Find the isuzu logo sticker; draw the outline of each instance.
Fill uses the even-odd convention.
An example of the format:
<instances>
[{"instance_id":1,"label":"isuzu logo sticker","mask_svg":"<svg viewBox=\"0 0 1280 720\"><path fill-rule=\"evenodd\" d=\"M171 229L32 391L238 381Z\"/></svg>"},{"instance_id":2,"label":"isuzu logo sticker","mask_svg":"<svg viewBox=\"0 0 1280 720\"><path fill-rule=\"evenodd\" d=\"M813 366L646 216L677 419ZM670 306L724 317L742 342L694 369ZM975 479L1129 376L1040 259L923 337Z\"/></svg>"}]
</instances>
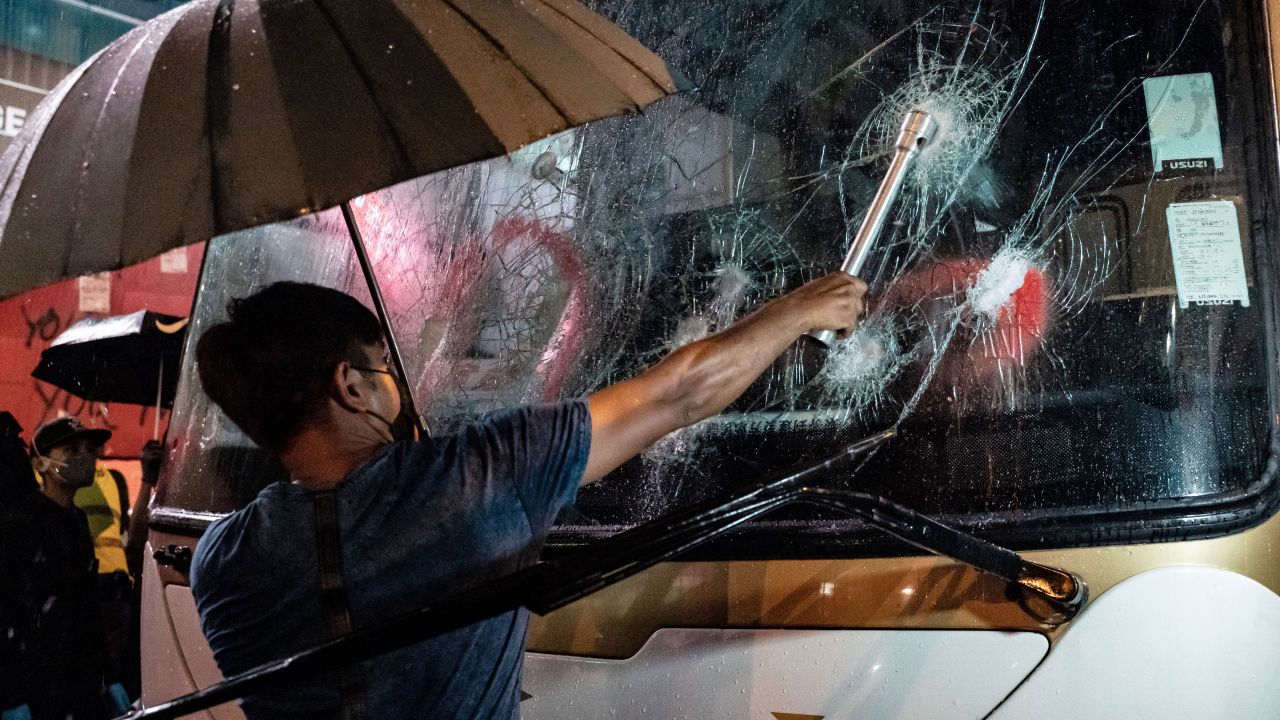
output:
<instances>
[{"instance_id":1,"label":"isuzu logo sticker","mask_svg":"<svg viewBox=\"0 0 1280 720\"><path fill-rule=\"evenodd\" d=\"M1154 170L1158 172L1219 169L1223 167L1223 154L1217 105L1212 75L1208 73L1189 74L1148 78L1143 83Z\"/></svg>"}]
</instances>

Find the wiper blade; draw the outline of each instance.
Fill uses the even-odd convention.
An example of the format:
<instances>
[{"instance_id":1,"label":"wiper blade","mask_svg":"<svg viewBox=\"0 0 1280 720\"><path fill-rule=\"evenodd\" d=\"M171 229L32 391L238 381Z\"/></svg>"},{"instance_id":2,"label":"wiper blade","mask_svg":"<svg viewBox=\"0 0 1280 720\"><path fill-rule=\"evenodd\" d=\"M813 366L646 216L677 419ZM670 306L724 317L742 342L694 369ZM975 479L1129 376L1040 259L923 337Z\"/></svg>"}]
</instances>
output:
<instances>
[{"instance_id":1,"label":"wiper blade","mask_svg":"<svg viewBox=\"0 0 1280 720\"><path fill-rule=\"evenodd\" d=\"M438 603L357 630L291 656L258 667L180 698L122 717L131 720L176 718L254 693L384 654L520 607L543 615L661 562L676 557L778 507L796 503L816 505L850 515L918 547L951 558L1001 578L1019 591L1019 602L1035 617L1049 626L1065 622L1077 614L1089 596L1084 582L1072 573L1028 561L1012 551L950 527L882 497L859 492L811 486L811 482L832 469L862 458L896 434L891 429L863 438L821 462L766 482L758 483L596 542L581 550L486 583Z\"/></svg>"},{"instance_id":2,"label":"wiper blade","mask_svg":"<svg viewBox=\"0 0 1280 720\"><path fill-rule=\"evenodd\" d=\"M793 501L834 509L859 518L871 525L915 546L958 561L1001 578L1019 591L1018 600L1027 612L1044 624L1054 626L1067 622L1079 612L1088 599L1087 587L1083 580L1071 572L1029 561L1013 551L952 528L922 514L882 497L838 489L804 487L798 489Z\"/></svg>"},{"instance_id":3,"label":"wiper blade","mask_svg":"<svg viewBox=\"0 0 1280 720\"><path fill-rule=\"evenodd\" d=\"M948 526L914 510L877 495L816 486L810 484L833 469L862 458L896 435L892 429L865 437L824 460L804 469L709 500L595 543L578 552L541 565L561 584L542 601L524 605L542 615L723 535L739 525L782 506L800 503L824 507L859 519L916 547L950 558L1005 580L1018 590L1018 601L1030 614L1045 625L1057 625L1072 619L1088 600L1087 587L1081 578L1069 572L1029 561L1013 551Z\"/></svg>"}]
</instances>

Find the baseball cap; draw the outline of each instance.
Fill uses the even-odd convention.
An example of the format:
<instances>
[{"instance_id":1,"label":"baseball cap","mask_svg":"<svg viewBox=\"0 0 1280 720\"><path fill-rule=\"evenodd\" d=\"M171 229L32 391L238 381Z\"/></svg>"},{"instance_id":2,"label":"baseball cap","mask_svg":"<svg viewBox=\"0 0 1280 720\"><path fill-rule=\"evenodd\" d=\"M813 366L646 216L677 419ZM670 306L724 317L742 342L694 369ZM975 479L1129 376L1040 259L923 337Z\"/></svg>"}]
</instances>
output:
<instances>
[{"instance_id":1,"label":"baseball cap","mask_svg":"<svg viewBox=\"0 0 1280 720\"><path fill-rule=\"evenodd\" d=\"M75 418L68 416L50 421L42 425L34 432L33 445L37 453L44 455L53 448L67 442L84 438L99 446L103 445L112 435L110 431L103 429L94 429L88 428Z\"/></svg>"}]
</instances>

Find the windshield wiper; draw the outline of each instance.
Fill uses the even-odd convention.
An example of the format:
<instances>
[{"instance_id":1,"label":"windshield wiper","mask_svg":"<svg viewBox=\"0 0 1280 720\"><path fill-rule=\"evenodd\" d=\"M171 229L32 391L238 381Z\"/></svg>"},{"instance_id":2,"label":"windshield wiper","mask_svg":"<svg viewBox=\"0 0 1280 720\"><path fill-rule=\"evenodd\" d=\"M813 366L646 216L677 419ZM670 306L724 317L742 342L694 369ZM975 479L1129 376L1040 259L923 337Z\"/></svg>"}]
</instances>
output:
<instances>
[{"instance_id":1,"label":"windshield wiper","mask_svg":"<svg viewBox=\"0 0 1280 720\"><path fill-rule=\"evenodd\" d=\"M758 483L591 544L585 548L476 587L445 600L357 630L291 656L265 664L191 694L124 717L134 720L176 718L266 689L384 654L520 607L542 615L721 536L745 522L783 506L798 503L812 504L853 516L908 543L999 577L1009 583L1021 605L1043 624L1056 625L1072 619L1088 600L1086 584L1072 573L1025 560L1015 552L954 529L885 498L852 491L810 486L812 480L860 458L895 435L889 430L864 438L821 462L770 481Z\"/></svg>"}]
</instances>

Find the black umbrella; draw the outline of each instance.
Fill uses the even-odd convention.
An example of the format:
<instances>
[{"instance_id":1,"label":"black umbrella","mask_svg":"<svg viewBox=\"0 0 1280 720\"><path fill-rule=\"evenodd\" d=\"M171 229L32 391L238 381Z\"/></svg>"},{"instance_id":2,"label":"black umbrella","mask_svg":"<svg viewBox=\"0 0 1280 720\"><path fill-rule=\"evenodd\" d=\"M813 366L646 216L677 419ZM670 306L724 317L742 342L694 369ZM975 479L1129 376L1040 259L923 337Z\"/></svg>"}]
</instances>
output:
<instances>
[{"instance_id":1,"label":"black umbrella","mask_svg":"<svg viewBox=\"0 0 1280 720\"><path fill-rule=\"evenodd\" d=\"M342 205L398 370L404 369L347 200L362 194L464 163L495 157L578 124L638 109L685 86L684 80L641 44L600 16L571 0L194 0L131 31L69 75L36 109L0 161L0 298L66 277L121 267L212 236Z\"/></svg>"},{"instance_id":2,"label":"black umbrella","mask_svg":"<svg viewBox=\"0 0 1280 720\"><path fill-rule=\"evenodd\" d=\"M175 396L187 319L144 310L125 315L84 319L74 324L61 334L41 353L40 361L31 375L87 400L157 406L156 429L158 434L158 407L171 407Z\"/></svg>"}]
</instances>

